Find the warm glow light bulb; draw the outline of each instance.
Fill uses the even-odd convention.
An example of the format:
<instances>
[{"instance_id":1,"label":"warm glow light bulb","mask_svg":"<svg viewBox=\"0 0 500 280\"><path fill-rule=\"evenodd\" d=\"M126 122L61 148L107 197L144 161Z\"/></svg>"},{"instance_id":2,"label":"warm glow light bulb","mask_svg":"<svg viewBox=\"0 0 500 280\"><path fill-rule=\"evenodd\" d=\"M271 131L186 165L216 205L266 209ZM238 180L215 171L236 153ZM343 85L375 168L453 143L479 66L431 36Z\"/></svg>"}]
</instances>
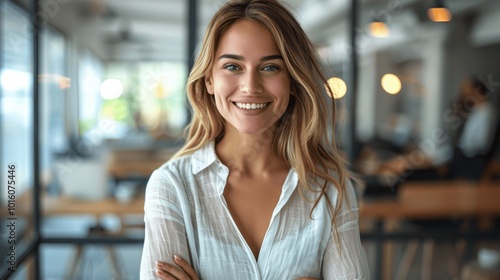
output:
<instances>
[{"instance_id":1,"label":"warm glow light bulb","mask_svg":"<svg viewBox=\"0 0 500 280\"><path fill-rule=\"evenodd\" d=\"M381 82L382 87L387 93L392 94L397 94L401 91L402 85L400 80L396 75L392 74L386 74L382 77Z\"/></svg>"},{"instance_id":2,"label":"warm glow light bulb","mask_svg":"<svg viewBox=\"0 0 500 280\"><path fill-rule=\"evenodd\" d=\"M428 9L428 15L431 20L435 22L448 22L450 21L452 17L450 12L447 8L443 7L436 7Z\"/></svg>"},{"instance_id":3,"label":"warm glow light bulb","mask_svg":"<svg viewBox=\"0 0 500 280\"><path fill-rule=\"evenodd\" d=\"M100 90L101 97L104 99L115 99L121 96L123 92L123 85L120 80L116 79L107 79L101 83Z\"/></svg>"},{"instance_id":4,"label":"warm glow light bulb","mask_svg":"<svg viewBox=\"0 0 500 280\"><path fill-rule=\"evenodd\" d=\"M328 79L328 84L331 89L333 92L333 96L335 99L339 99L346 95L347 90L347 86L345 82L340 78L336 77L331 77L333 78ZM327 88L327 92L331 97L329 89Z\"/></svg>"},{"instance_id":5,"label":"warm glow light bulb","mask_svg":"<svg viewBox=\"0 0 500 280\"><path fill-rule=\"evenodd\" d=\"M384 22L376 21L369 24L369 30L372 36L379 38L385 38L389 36L390 32L388 26Z\"/></svg>"}]
</instances>

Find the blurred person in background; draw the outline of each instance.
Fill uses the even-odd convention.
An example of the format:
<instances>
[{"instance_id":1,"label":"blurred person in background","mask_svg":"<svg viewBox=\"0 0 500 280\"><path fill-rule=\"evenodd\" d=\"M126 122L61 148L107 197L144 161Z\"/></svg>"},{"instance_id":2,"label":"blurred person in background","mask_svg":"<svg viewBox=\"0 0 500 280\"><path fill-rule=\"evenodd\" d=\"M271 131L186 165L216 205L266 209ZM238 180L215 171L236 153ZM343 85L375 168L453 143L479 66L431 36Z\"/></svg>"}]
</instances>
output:
<instances>
[{"instance_id":1,"label":"blurred person in background","mask_svg":"<svg viewBox=\"0 0 500 280\"><path fill-rule=\"evenodd\" d=\"M363 151L365 159L369 154L372 162L371 171L375 174L380 174L392 177L396 183L406 180L423 180L460 179L476 181L480 179L488 163L492 158L499 143L498 135L499 131L498 118L488 87L478 78L468 78L463 81L458 98L442 116L452 132L448 135L441 130L436 139L427 139L430 141L422 141L417 145L406 149L410 151L394 157L385 161L374 161L374 151L367 150Z\"/></svg>"},{"instance_id":2,"label":"blurred person in background","mask_svg":"<svg viewBox=\"0 0 500 280\"><path fill-rule=\"evenodd\" d=\"M453 157L450 163L449 178L461 178L471 180L479 180L498 143L498 120L494 106L489 98L491 94L485 84L477 78L464 80L458 102L458 111L455 115L462 117L463 121L457 124L457 137L455 141Z\"/></svg>"}]
</instances>

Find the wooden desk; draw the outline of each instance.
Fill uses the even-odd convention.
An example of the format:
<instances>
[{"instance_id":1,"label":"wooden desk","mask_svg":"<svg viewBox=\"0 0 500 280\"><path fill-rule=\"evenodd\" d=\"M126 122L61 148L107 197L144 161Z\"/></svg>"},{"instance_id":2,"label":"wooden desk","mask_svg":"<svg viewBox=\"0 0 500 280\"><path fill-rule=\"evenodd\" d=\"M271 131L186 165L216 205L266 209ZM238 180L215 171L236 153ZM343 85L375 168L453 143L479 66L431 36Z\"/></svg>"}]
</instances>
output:
<instances>
[{"instance_id":1,"label":"wooden desk","mask_svg":"<svg viewBox=\"0 0 500 280\"><path fill-rule=\"evenodd\" d=\"M99 218L107 214L113 214L119 216L134 214L144 215L144 193L140 193L128 203L123 203L111 197L100 200L84 200L72 198L64 196L50 196L44 193L41 200L41 204L44 217L68 215L92 215ZM32 195L32 191L30 190L18 197L16 208L16 216L27 217L31 217L33 212ZM8 210L3 210L0 217L4 217Z\"/></svg>"},{"instance_id":2,"label":"wooden desk","mask_svg":"<svg viewBox=\"0 0 500 280\"><path fill-rule=\"evenodd\" d=\"M360 217L371 219L436 219L457 217L500 216L500 183L478 184L467 182L443 181L445 182L413 182L403 184L398 191L396 199L390 200L365 201L360 204Z\"/></svg>"},{"instance_id":3,"label":"wooden desk","mask_svg":"<svg viewBox=\"0 0 500 280\"><path fill-rule=\"evenodd\" d=\"M459 181L441 181L439 182L413 182L403 184L398 190L397 198L390 200L365 201L360 204L360 219L376 220L382 222L379 229L384 228L385 232L395 231L396 224L401 220L412 219L482 218L500 217L500 183L475 183ZM382 241L378 240L377 249L376 279L387 279L392 278L390 271L392 259L392 243L387 243L382 254Z\"/></svg>"},{"instance_id":4,"label":"wooden desk","mask_svg":"<svg viewBox=\"0 0 500 280\"><path fill-rule=\"evenodd\" d=\"M108 214L112 214L122 217L120 216L135 214L144 215L144 199L144 195L139 195L126 204L118 201L114 198L108 198L96 201L87 201L69 198L62 196L55 197L45 196L43 197L42 202L43 212L44 216L73 215L92 215L98 218Z\"/></svg>"},{"instance_id":5,"label":"wooden desk","mask_svg":"<svg viewBox=\"0 0 500 280\"><path fill-rule=\"evenodd\" d=\"M126 179L134 177L145 178L149 178L152 172L170 159L177 150L177 148L173 149L163 150L113 150L111 156L111 161L108 167L108 174L116 179Z\"/></svg>"}]
</instances>

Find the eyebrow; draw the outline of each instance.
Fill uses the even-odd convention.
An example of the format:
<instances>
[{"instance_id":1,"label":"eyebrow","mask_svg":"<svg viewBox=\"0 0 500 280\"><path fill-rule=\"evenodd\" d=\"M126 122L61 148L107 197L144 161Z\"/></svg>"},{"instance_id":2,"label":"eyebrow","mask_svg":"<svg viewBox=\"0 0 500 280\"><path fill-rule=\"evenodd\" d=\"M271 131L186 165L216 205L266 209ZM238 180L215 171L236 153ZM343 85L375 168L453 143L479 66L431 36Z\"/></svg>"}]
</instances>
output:
<instances>
[{"instance_id":1,"label":"eyebrow","mask_svg":"<svg viewBox=\"0 0 500 280\"><path fill-rule=\"evenodd\" d=\"M225 58L239 60L243 61L245 60L244 56L232 54L223 54L217 59L219 60ZM260 60L260 62L277 59L279 59L283 60L283 58L281 55L275 54L277 55L271 55L262 57Z\"/></svg>"}]
</instances>

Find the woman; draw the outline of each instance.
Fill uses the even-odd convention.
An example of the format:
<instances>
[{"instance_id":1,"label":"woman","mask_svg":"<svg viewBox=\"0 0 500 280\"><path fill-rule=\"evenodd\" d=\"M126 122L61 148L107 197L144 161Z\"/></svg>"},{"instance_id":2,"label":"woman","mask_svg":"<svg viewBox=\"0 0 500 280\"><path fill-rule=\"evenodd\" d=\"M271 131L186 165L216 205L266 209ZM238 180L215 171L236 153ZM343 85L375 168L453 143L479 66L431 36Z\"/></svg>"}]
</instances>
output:
<instances>
[{"instance_id":1,"label":"woman","mask_svg":"<svg viewBox=\"0 0 500 280\"><path fill-rule=\"evenodd\" d=\"M289 11L276 1L262 0L227 1L214 16L208 27L199 56L188 79L187 92L194 112L186 144L174 158L153 173L146 190L145 214L146 232L141 268L141 279L264 279L368 279L366 260L360 243L355 195L346 170L335 146L327 141L328 110L322 90L326 82L320 71L313 47L302 29Z\"/></svg>"}]
</instances>

